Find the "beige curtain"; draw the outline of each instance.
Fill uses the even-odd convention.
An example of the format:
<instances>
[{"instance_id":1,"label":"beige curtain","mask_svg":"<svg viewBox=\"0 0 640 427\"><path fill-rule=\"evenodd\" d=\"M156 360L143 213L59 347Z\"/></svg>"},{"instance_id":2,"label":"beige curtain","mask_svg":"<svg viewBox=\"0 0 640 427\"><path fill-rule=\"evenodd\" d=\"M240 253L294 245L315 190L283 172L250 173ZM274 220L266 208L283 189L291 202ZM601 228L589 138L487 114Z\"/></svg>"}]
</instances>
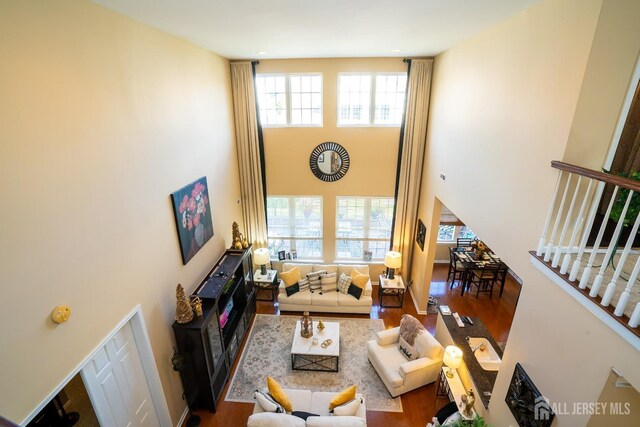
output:
<instances>
[{"instance_id":1,"label":"beige curtain","mask_svg":"<svg viewBox=\"0 0 640 427\"><path fill-rule=\"evenodd\" d=\"M254 248L267 247L267 234L264 191L262 181L262 169L256 110L253 70L251 61L231 63L231 75L234 109L236 143L239 166L243 221L247 236L247 240L253 244Z\"/></svg>"},{"instance_id":2,"label":"beige curtain","mask_svg":"<svg viewBox=\"0 0 640 427\"><path fill-rule=\"evenodd\" d=\"M405 283L409 281L411 273L410 269L416 232L417 212L426 141L427 123L432 68L433 64L433 59L411 60L407 96L403 142L400 157L400 168L398 177L397 203L393 236L393 249L402 253L402 273L405 278Z\"/></svg>"}]
</instances>

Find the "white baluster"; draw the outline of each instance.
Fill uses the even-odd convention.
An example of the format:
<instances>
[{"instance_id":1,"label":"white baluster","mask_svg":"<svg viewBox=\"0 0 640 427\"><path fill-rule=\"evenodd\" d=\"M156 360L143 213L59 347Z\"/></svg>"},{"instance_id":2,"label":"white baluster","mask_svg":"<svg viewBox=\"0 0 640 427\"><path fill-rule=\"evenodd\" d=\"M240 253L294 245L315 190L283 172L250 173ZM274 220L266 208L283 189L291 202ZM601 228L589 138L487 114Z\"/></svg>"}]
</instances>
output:
<instances>
[{"instance_id":1,"label":"white baluster","mask_svg":"<svg viewBox=\"0 0 640 427\"><path fill-rule=\"evenodd\" d=\"M630 296L633 287L640 273L640 256L635 265L627 284L618 301L614 313L617 316L621 316L624 312Z\"/></svg>"},{"instance_id":2,"label":"white baluster","mask_svg":"<svg viewBox=\"0 0 640 427\"><path fill-rule=\"evenodd\" d=\"M551 265L554 269L558 266L562 252L562 244L564 241L566 233L572 217L573 211L580 187L582 176L578 176L578 181L575 188L574 192L563 226L560 237L558 241L558 245Z\"/></svg>"},{"instance_id":3,"label":"white baluster","mask_svg":"<svg viewBox=\"0 0 640 427\"><path fill-rule=\"evenodd\" d=\"M600 226L600 228L590 255L587 265L583 271L579 284L579 289L584 289L587 287L587 283L590 277L592 266L598 250L606 227L607 221L603 220ZM609 218L610 213L614 204L619 187L615 185L613 193L611 198L604 218Z\"/></svg>"},{"instance_id":4,"label":"white baluster","mask_svg":"<svg viewBox=\"0 0 640 427\"><path fill-rule=\"evenodd\" d=\"M592 297L596 297L603 279L605 271L611 258L622 228L630 202L634 192L630 190L624 207L619 219L608 247L600 269L591 288L589 295ZM603 224L607 223L606 219L610 217L606 214Z\"/></svg>"},{"instance_id":5,"label":"white baluster","mask_svg":"<svg viewBox=\"0 0 640 427\"><path fill-rule=\"evenodd\" d=\"M569 186L571 181L572 175L573 174L569 173L563 194L560 205L555 218L554 225L545 254L544 259L545 263L549 261L553 252L553 245L556 233L559 226L560 221L566 198Z\"/></svg>"},{"instance_id":6,"label":"white baluster","mask_svg":"<svg viewBox=\"0 0 640 427\"><path fill-rule=\"evenodd\" d=\"M600 181L597 186L591 205L587 222L584 229L576 259L573 264L569 279L571 281L575 281L577 277L581 264L582 258L586 248L587 241L592 229L595 218L605 186L605 182Z\"/></svg>"},{"instance_id":7,"label":"white baluster","mask_svg":"<svg viewBox=\"0 0 640 427\"><path fill-rule=\"evenodd\" d=\"M536 254L537 256L541 256L544 252L544 249L546 241L546 234L548 230L558 193L559 187L563 173L563 171L560 171L556 184L552 201L545 224L542 236L541 236Z\"/></svg>"},{"instance_id":8,"label":"white baluster","mask_svg":"<svg viewBox=\"0 0 640 427\"><path fill-rule=\"evenodd\" d=\"M586 209L587 203L590 198L592 185L594 181L593 179L589 179L589 183L585 193L581 207L577 217L575 221L574 226L568 247L567 253L566 253L561 266L560 271L561 274L566 274L570 263L571 255L571 251L577 237L578 233L582 226L584 221L584 214Z\"/></svg>"},{"instance_id":9,"label":"white baluster","mask_svg":"<svg viewBox=\"0 0 640 427\"><path fill-rule=\"evenodd\" d=\"M621 273L632 246L640 224L640 215L637 215L631 233L628 238L622 254L610 283L608 285L602 300L601 303L602 306L608 306L612 299L617 285L617 281ZM636 280L634 279L633 281L629 280L627 287L630 288ZM623 222L625 217L621 217L618 222Z\"/></svg>"},{"instance_id":10,"label":"white baluster","mask_svg":"<svg viewBox=\"0 0 640 427\"><path fill-rule=\"evenodd\" d=\"M636 306L630 319L629 324L630 327L634 328L638 327L638 326L640 322L640 303L636 303Z\"/></svg>"}]
</instances>

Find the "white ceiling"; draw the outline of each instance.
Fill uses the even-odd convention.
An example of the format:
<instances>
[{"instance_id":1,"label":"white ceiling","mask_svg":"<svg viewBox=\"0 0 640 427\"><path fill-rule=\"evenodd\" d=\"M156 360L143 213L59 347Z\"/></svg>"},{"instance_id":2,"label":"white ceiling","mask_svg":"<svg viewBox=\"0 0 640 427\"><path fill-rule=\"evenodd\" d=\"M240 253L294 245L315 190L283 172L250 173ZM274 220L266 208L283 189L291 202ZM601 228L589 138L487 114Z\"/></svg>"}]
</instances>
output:
<instances>
[{"instance_id":1,"label":"white ceiling","mask_svg":"<svg viewBox=\"0 0 640 427\"><path fill-rule=\"evenodd\" d=\"M99 4L164 31L181 37L230 59L334 57L367 57L390 56L400 57L433 56L527 8L540 0L92 0Z\"/></svg>"}]
</instances>

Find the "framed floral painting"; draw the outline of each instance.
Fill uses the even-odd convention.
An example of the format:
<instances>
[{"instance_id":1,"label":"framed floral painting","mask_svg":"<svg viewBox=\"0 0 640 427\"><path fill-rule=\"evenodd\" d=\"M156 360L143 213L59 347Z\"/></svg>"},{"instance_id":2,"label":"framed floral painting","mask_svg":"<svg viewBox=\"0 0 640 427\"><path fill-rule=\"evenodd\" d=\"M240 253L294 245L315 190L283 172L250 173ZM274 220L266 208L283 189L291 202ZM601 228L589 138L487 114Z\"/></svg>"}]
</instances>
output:
<instances>
[{"instance_id":1,"label":"framed floral painting","mask_svg":"<svg viewBox=\"0 0 640 427\"><path fill-rule=\"evenodd\" d=\"M172 193L171 196L181 252L183 264L187 264L190 259L195 255L214 234L213 229L207 183L206 177L203 177Z\"/></svg>"}]
</instances>

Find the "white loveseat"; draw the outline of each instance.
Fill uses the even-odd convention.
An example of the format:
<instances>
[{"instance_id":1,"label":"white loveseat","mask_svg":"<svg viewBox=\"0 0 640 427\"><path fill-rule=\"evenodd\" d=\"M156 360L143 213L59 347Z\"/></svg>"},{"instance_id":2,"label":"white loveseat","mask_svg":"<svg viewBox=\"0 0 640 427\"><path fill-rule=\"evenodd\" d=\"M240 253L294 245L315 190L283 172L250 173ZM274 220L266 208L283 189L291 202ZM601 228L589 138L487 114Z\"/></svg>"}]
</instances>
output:
<instances>
[{"instance_id":1,"label":"white loveseat","mask_svg":"<svg viewBox=\"0 0 640 427\"><path fill-rule=\"evenodd\" d=\"M296 427L362 427L366 426L366 404L362 395L356 394L356 399L362 399L362 403L354 416L339 416L331 415L328 408L331 400L337 394L334 392L314 392L307 390L302 390L284 389L284 391L291 402L294 411L301 411L318 415L309 416L305 422L302 418L286 414L264 412L261 406L256 401L253 413L249 418L247 422L247 427L283 427L287 426Z\"/></svg>"},{"instance_id":2,"label":"white loveseat","mask_svg":"<svg viewBox=\"0 0 640 427\"><path fill-rule=\"evenodd\" d=\"M278 300L280 311L297 311L351 313L370 314L372 306L372 290L371 279L366 284L359 300L352 295L339 292L322 292L306 290L288 296L283 281L280 280ZM297 266L303 279L309 273L316 271L325 270L329 273L335 272L339 278L341 272L349 276L353 268L361 273L369 275L369 269L368 265L311 264L289 263L283 263L282 271L288 271Z\"/></svg>"},{"instance_id":3,"label":"white loveseat","mask_svg":"<svg viewBox=\"0 0 640 427\"><path fill-rule=\"evenodd\" d=\"M444 349L440 343L426 330L415 337L414 346L420 356L414 360L408 360L398 348L400 326L390 329L377 332L376 339L368 342L368 358L392 396L394 397L435 381L438 377L442 364Z\"/></svg>"}]
</instances>

